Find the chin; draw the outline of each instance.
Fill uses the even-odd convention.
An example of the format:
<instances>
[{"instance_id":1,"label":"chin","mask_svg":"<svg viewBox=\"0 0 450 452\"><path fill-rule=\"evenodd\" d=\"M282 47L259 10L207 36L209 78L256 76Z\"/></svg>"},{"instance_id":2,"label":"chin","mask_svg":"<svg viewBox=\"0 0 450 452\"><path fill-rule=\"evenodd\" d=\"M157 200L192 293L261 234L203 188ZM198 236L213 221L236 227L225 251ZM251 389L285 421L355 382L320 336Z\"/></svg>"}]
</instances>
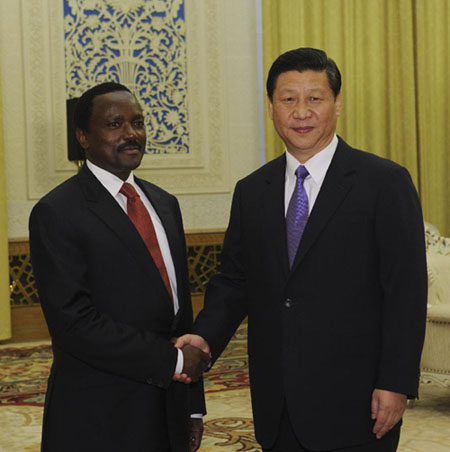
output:
<instances>
[{"instance_id":1,"label":"chin","mask_svg":"<svg viewBox=\"0 0 450 452\"><path fill-rule=\"evenodd\" d=\"M136 155L134 158L130 159L127 160L129 161L122 162L125 164L122 166L126 167L131 170L136 169L141 164L143 156L143 154L139 154L141 155Z\"/></svg>"}]
</instances>

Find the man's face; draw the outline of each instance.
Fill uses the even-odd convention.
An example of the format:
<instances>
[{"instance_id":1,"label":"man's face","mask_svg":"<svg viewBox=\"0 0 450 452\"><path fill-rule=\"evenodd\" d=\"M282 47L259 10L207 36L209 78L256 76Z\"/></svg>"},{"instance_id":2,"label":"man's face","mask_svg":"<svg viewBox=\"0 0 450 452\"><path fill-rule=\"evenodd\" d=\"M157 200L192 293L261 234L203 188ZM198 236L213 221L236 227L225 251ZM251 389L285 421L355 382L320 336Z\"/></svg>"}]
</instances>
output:
<instances>
[{"instance_id":1,"label":"man's face","mask_svg":"<svg viewBox=\"0 0 450 452\"><path fill-rule=\"evenodd\" d=\"M85 149L87 158L93 163L124 180L129 176L130 172L140 165L145 148L146 137L143 112L136 98L130 93L126 91L117 91L97 96L93 99L93 108L88 133L77 128L77 137L81 145Z\"/></svg>"},{"instance_id":2,"label":"man's face","mask_svg":"<svg viewBox=\"0 0 450 452\"><path fill-rule=\"evenodd\" d=\"M341 97L340 92L336 99L329 85L326 73L309 70L303 72L291 71L281 73L278 77L271 102L269 98L269 116L273 120L274 126L290 153L303 163L327 146L333 138L336 128L337 118L341 109Z\"/></svg>"}]
</instances>

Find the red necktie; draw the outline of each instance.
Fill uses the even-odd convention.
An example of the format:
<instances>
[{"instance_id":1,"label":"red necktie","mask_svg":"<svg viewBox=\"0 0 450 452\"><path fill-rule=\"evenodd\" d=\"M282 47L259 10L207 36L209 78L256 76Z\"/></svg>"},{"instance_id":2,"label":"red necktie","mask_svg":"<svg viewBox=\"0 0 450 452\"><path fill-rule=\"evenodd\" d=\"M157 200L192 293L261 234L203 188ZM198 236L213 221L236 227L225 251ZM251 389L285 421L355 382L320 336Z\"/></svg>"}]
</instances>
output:
<instances>
[{"instance_id":1,"label":"red necktie","mask_svg":"<svg viewBox=\"0 0 450 452\"><path fill-rule=\"evenodd\" d=\"M134 187L130 184L126 182L121 187L120 192L127 197L127 213L130 219L138 231L146 245L160 273L164 283L171 298L173 301L173 296L166 267L164 262L158 242L154 226L149 213L147 209L143 203Z\"/></svg>"}]
</instances>

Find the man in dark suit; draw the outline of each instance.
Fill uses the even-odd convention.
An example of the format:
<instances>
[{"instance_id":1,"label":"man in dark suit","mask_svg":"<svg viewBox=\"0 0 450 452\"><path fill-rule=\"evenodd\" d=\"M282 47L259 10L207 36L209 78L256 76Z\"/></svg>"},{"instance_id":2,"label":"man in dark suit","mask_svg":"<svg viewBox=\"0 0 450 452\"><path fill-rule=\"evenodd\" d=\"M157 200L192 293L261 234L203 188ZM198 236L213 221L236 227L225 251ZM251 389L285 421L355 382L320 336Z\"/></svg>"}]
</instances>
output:
<instances>
[{"instance_id":1,"label":"man in dark suit","mask_svg":"<svg viewBox=\"0 0 450 452\"><path fill-rule=\"evenodd\" d=\"M224 243L220 272L208 284L204 308L197 318L192 334L178 340L177 347L188 342L211 352L213 361L218 357L241 321L248 315L248 346L250 381L256 438L265 451L314 451L391 452L397 449L401 420L408 397L417 397L420 355L424 336L427 283L423 223L419 201L408 171L393 162L353 148L335 135L337 118L341 110L341 78L337 65L321 50L301 48L281 55L273 64L268 74L267 89L270 116L278 133L286 145L286 153L237 183L234 195L230 220Z\"/></svg>"},{"instance_id":2,"label":"man in dark suit","mask_svg":"<svg viewBox=\"0 0 450 452\"><path fill-rule=\"evenodd\" d=\"M190 330L192 326L192 309L189 290L184 234L180 210L176 198L154 185L134 176L132 172L141 163L146 141L143 112L136 98L125 86L114 83L104 83L89 90L80 97L75 113L76 136L86 153L87 161L78 174L54 189L36 204L30 218L30 242L32 262L42 306L51 335L54 355L44 410L42 452L125 452L184 452L197 450L202 436L201 415L205 413L203 389L200 381L187 386L172 380L183 371L197 382L210 357L192 346L177 351L171 339Z\"/></svg>"}]
</instances>

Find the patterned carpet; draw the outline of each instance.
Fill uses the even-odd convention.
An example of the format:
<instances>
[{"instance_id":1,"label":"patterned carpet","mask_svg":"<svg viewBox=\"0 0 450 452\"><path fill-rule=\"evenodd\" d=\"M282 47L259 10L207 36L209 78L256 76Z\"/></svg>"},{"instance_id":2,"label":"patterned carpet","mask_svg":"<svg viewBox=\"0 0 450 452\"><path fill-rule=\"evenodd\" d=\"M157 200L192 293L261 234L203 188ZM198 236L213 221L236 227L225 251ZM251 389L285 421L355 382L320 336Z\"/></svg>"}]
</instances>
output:
<instances>
[{"instance_id":1,"label":"patterned carpet","mask_svg":"<svg viewBox=\"0 0 450 452\"><path fill-rule=\"evenodd\" d=\"M38 452L39 448L42 410L48 374L52 356L51 349L48 343L19 346L0 346L0 452ZM254 438L248 382L246 343L246 327L242 326L238 331L221 358L207 375L205 380L208 414L205 418L205 432L201 452L214 452L261 451ZM430 386L421 388L421 398L412 409L408 409L405 418L399 452L450 452L450 390Z\"/></svg>"}]
</instances>

